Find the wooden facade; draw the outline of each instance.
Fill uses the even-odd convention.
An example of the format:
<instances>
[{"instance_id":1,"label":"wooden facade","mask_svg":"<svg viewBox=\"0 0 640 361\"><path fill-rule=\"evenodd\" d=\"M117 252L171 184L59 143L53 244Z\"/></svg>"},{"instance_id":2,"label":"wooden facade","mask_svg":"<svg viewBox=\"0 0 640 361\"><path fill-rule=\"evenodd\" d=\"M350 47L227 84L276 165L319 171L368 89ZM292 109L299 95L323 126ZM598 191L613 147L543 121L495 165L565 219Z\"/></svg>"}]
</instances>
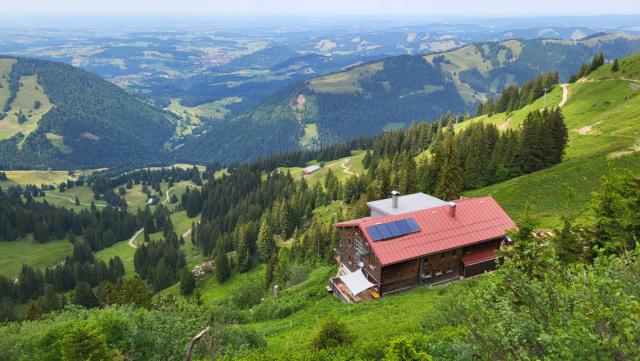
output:
<instances>
[{"instance_id":1,"label":"wooden facade","mask_svg":"<svg viewBox=\"0 0 640 361\"><path fill-rule=\"evenodd\" d=\"M370 248L359 227L340 227L340 244L337 250L337 259L341 265L351 272L355 271L362 265L363 272L369 281L377 285L381 295L390 294L413 288L422 284L427 285L433 285L458 279L462 277L470 277L494 269L496 264L495 260L490 260L479 262L467 267L462 264L461 257L476 252L489 249L495 250L501 246L502 238L498 239L484 240L474 244L434 254L430 254L381 267L380 263L374 252Z\"/></svg>"}]
</instances>

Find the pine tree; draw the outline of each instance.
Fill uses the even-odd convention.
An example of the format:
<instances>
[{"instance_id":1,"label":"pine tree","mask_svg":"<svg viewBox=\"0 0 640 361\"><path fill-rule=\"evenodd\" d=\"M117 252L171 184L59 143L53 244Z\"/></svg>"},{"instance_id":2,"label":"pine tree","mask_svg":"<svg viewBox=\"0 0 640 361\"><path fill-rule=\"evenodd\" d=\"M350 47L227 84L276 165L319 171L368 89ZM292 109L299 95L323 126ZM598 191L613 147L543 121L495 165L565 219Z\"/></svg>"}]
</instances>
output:
<instances>
[{"instance_id":1,"label":"pine tree","mask_svg":"<svg viewBox=\"0 0 640 361\"><path fill-rule=\"evenodd\" d=\"M619 70L619 64L618 59L615 59L611 68L611 72L618 72Z\"/></svg>"},{"instance_id":2,"label":"pine tree","mask_svg":"<svg viewBox=\"0 0 640 361\"><path fill-rule=\"evenodd\" d=\"M441 199L450 200L456 199L462 190L463 182L462 173L462 169L460 166L459 156L457 151L453 132L448 132L442 145L438 152L441 152L442 160L442 164L438 171L439 174L435 189L435 195Z\"/></svg>"},{"instance_id":3,"label":"pine tree","mask_svg":"<svg viewBox=\"0 0 640 361\"><path fill-rule=\"evenodd\" d=\"M117 288L119 296L118 303L123 304L133 304L140 307L149 308L151 307L151 301L147 287L143 280L137 276L123 278L120 282Z\"/></svg>"},{"instance_id":4,"label":"pine tree","mask_svg":"<svg viewBox=\"0 0 640 361\"><path fill-rule=\"evenodd\" d=\"M180 281L180 291L182 295L187 296L192 294L196 287L196 281L195 277L191 271L185 268L182 273Z\"/></svg>"},{"instance_id":5,"label":"pine tree","mask_svg":"<svg viewBox=\"0 0 640 361\"><path fill-rule=\"evenodd\" d=\"M160 261L155 269L153 281L152 280L154 291L159 291L164 289L170 286L174 283L174 272L166 257L163 257Z\"/></svg>"},{"instance_id":6,"label":"pine tree","mask_svg":"<svg viewBox=\"0 0 640 361\"><path fill-rule=\"evenodd\" d=\"M44 291L44 277L40 271L34 269L27 265L23 265L16 286L16 292L18 300L23 303L29 300L35 299L41 296Z\"/></svg>"},{"instance_id":7,"label":"pine tree","mask_svg":"<svg viewBox=\"0 0 640 361\"><path fill-rule=\"evenodd\" d=\"M93 291L88 283L84 282L78 282L74 290L72 301L75 304L88 308L92 308L97 307L99 303Z\"/></svg>"},{"instance_id":8,"label":"pine tree","mask_svg":"<svg viewBox=\"0 0 640 361\"><path fill-rule=\"evenodd\" d=\"M15 321L17 318L15 310L15 304L11 299L7 297L0 298L0 322L8 322Z\"/></svg>"},{"instance_id":9,"label":"pine tree","mask_svg":"<svg viewBox=\"0 0 640 361\"><path fill-rule=\"evenodd\" d=\"M273 237L273 232L269 223L267 217L262 217L257 242L258 254L261 261L265 262L269 261L276 250L276 245L275 241Z\"/></svg>"},{"instance_id":10,"label":"pine tree","mask_svg":"<svg viewBox=\"0 0 640 361\"><path fill-rule=\"evenodd\" d=\"M55 291L54 287L50 285L46 285L45 290L43 296L39 300L38 304L40 309L45 313L53 312L62 308L63 306L63 301L56 291Z\"/></svg>"},{"instance_id":11,"label":"pine tree","mask_svg":"<svg viewBox=\"0 0 640 361\"><path fill-rule=\"evenodd\" d=\"M215 271L217 280L221 284L228 280L231 276L231 272L228 258L226 252L222 247L218 247L216 251L215 264Z\"/></svg>"}]
</instances>

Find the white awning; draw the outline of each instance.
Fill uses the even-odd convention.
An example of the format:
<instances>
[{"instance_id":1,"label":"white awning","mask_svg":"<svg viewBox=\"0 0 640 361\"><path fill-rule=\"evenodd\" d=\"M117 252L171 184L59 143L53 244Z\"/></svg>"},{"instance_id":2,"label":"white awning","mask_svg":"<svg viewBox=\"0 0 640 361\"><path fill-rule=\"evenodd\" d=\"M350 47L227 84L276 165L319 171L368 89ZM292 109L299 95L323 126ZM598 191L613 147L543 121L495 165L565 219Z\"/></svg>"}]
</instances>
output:
<instances>
[{"instance_id":1,"label":"white awning","mask_svg":"<svg viewBox=\"0 0 640 361\"><path fill-rule=\"evenodd\" d=\"M358 269L358 270L348 274L339 277L340 279L354 296L365 290L366 290L374 286L363 274L362 269Z\"/></svg>"}]
</instances>

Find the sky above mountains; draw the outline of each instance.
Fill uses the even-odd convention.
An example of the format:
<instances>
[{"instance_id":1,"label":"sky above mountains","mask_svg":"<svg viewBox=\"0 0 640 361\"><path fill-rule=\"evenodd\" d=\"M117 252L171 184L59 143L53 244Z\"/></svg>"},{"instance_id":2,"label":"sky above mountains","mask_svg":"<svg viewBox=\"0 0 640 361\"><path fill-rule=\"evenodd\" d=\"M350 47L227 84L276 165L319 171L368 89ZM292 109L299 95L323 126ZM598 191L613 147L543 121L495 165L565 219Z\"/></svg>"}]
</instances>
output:
<instances>
[{"instance_id":1,"label":"sky above mountains","mask_svg":"<svg viewBox=\"0 0 640 361\"><path fill-rule=\"evenodd\" d=\"M170 15L348 15L398 16L405 15L504 16L577 15L599 15L603 14L632 15L640 14L640 1L620 0L597 1L591 0L576 1L540 0L533 1L493 0L488 1L466 0L431 1L425 0L334 0L312 1L288 0L180 0L26 0L0 0L0 7L5 16L90 16Z\"/></svg>"}]
</instances>

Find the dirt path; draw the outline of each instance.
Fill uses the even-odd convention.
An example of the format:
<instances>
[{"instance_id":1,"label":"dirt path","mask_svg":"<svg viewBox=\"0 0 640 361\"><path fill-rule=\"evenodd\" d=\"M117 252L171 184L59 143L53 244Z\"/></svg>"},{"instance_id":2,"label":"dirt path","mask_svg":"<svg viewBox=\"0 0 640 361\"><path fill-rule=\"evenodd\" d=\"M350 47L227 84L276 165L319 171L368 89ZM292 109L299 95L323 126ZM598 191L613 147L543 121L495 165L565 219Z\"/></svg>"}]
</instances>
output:
<instances>
[{"instance_id":1,"label":"dirt path","mask_svg":"<svg viewBox=\"0 0 640 361\"><path fill-rule=\"evenodd\" d=\"M75 199L68 197L53 195L45 193L45 197L50 197L67 200L75 205ZM95 204L96 207L105 207L108 205L100 204ZM78 203L81 205L87 206L91 206L91 204L89 203Z\"/></svg>"},{"instance_id":2,"label":"dirt path","mask_svg":"<svg viewBox=\"0 0 640 361\"><path fill-rule=\"evenodd\" d=\"M133 243L135 240L139 235L141 233L144 231L144 228L141 228L129 239L128 244L131 247L135 249L137 249L137 246Z\"/></svg>"},{"instance_id":3,"label":"dirt path","mask_svg":"<svg viewBox=\"0 0 640 361\"><path fill-rule=\"evenodd\" d=\"M569 95L568 84L561 84L562 90L563 90L562 99L558 106L560 108L564 106L568 100Z\"/></svg>"},{"instance_id":4,"label":"dirt path","mask_svg":"<svg viewBox=\"0 0 640 361\"><path fill-rule=\"evenodd\" d=\"M349 159L344 159L340 164L341 167L344 173L350 175L354 175L356 174L351 171L351 166L347 166L347 163L351 160Z\"/></svg>"}]
</instances>

